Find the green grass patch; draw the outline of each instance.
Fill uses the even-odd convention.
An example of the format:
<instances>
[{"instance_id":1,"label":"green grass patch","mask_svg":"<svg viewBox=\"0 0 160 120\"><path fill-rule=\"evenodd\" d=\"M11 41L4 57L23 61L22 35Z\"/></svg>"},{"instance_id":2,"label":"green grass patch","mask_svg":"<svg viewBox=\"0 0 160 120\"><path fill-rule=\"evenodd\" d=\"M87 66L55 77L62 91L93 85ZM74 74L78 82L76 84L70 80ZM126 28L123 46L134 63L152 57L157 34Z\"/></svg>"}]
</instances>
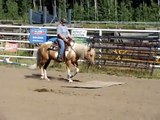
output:
<instances>
[{"instance_id":1,"label":"green grass patch","mask_svg":"<svg viewBox=\"0 0 160 120\"><path fill-rule=\"evenodd\" d=\"M81 24L81 27L86 28L94 28L109 29L137 29L144 30L146 28L156 28L160 27L159 25L155 25L143 24L117 24L119 23L115 24L108 24L110 23L104 24L98 24L94 23L96 24Z\"/></svg>"},{"instance_id":2,"label":"green grass patch","mask_svg":"<svg viewBox=\"0 0 160 120\"><path fill-rule=\"evenodd\" d=\"M160 69L154 70L153 74L151 74L151 70L143 69L136 69L130 68L114 67L109 67L107 66L100 68L96 65L95 65L88 67L89 66L85 63L79 63L80 74L81 73L86 73L101 74L114 75L118 76L135 77L139 78L156 79L160 79L160 70L158 70ZM60 64L55 62L54 62L50 64L49 69L50 70L55 70L63 72L66 72L66 68L65 64L61 63ZM73 69L72 70L73 72Z\"/></svg>"},{"instance_id":3,"label":"green grass patch","mask_svg":"<svg viewBox=\"0 0 160 120\"><path fill-rule=\"evenodd\" d=\"M151 72L150 70L140 69L127 68L117 67L109 67L107 66L99 68L98 65L95 65L88 67L89 66L85 63L79 63L80 74L81 73L87 73L100 74L113 75L118 76L135 77L139 78L156 79L160 79L160 69L155 69L152 75L151 76ZM49 64L48 70L54 70L62 72L66 72L66 65L63 63L59 63L52 61L51 60L50 66ZM25 63L29 65L32 65L36 63L36 61L34 60L20 59L19 62L21 63ZM21 68L24 66L10 64L2 63L0 63L0 66L3 66L1 65L8 67L12 67ZM73 72L73 69L72 70Z\"/></svg>"}]
</instances>

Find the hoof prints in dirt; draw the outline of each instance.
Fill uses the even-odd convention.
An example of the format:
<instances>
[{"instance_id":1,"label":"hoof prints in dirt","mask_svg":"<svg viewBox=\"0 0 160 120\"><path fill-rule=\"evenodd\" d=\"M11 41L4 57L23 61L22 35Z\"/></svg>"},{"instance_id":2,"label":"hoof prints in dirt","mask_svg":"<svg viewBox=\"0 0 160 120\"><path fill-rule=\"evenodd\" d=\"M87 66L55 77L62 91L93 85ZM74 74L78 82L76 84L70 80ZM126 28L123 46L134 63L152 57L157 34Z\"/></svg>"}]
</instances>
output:
<instances>
[{"instance_id":1,"label":"hoof prints in dirt","mask_svg":"<svg viewBox=\"0 0 160 120\"><path fill-rule=\"evenodd\" d=\"M40 92L46 92L58 94L65 95L78 96L86 96L91 95L92 97L92 94L86 93L77 93L73 91L70 92L68 91L56 90L44 88L39 88L41 89L35 89L34 91L42 93ZM103 96L100 94L93 94L93 96Z\"/></svg>"},{"instance_id":2,"label":"hoof prints in dirt","mask_svg":"<svg viewBox=\"0 0 160 120\"><path fill-rule=\"evenodd\" d=\"M33 91L42 92L53 92L53 90L51 89L42 88L40 89L36 89Z\"/></svg>"}]
</instances>

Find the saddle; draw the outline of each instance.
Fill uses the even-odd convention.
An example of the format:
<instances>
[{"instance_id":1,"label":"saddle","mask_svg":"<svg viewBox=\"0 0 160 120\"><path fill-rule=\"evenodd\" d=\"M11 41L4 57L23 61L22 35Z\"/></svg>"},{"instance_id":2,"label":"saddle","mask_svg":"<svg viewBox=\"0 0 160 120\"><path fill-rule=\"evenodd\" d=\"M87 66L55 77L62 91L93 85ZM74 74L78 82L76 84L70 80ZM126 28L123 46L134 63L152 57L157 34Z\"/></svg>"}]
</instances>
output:
<instances>
[{"instance_id":1,"label":"saddle","mask_svg":"<svg viewBox=\"0 0 160 120\"><path fill-rule=\"evenodd\" d=\"M57 41L54 41L50 47L49 50L58 51L59 50L59 46ZM70 45L71 41L70 39L69 41L65 42L65 51L68 51L68 47L72 45Z\"/></svg>"},{"instance_id":2,"label":"saddle","mask_svg":"<svg viewBox=\"0 0 160 120\"><path fill-rule=\"evenodd\" d=\"M59 42L53 42L50 47L51 48L47 48L49 49L47 50L58 51L59 48L58 43Z\"/></svg>"},{"instance_id":3,"label":"saddle","mask_svg":"<svg viewBox=\"0 0 160 120\"><path fill-rule=\"evenodd\" d=\"M71 46L71 41L73 40L67 40L69 41L65 42L65 48L64 53L62 58L59 58L58 56L57 61L59 62L63 62L65 58L66 51L69 51L69 46ZM54 41L50 47L50 48L47 49L49 50L56 51L56 52L60 49L57 41Z\"/></svg>"}]
</instances>

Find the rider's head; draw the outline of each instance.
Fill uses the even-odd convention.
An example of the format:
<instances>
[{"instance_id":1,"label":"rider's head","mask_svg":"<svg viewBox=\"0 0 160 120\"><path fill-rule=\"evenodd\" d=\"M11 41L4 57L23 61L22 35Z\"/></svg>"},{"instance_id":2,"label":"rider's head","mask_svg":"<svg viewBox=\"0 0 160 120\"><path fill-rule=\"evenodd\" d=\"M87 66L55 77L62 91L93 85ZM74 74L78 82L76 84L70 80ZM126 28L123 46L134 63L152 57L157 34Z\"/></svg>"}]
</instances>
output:
<instances>
[{"instance_id":1,"label":"rider's head","mask_svg":"<svg viewBox=\"0 0 160 120\"><path fill-rule=\"evenodd\" d=\"M67 23L67 20L64 18L63 17L60 21L61 24L63 24Z\"/></svg>"}]
</instances>

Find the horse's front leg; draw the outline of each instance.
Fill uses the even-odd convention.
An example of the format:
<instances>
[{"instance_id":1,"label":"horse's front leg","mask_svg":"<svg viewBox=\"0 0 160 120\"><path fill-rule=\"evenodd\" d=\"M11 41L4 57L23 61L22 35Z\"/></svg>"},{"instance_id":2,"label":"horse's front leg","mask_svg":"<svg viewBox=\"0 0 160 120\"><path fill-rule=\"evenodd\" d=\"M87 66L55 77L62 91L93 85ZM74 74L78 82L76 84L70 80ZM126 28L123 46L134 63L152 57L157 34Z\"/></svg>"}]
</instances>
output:
<instances>
[{"instance_id":1,"label":"horse's front leg","mask_svg":"<svg viewBox=\"0 0 160 120\"><path fill-rule=\"evenodd\" d=\"M68 71L67 77L69 81L69 82L73 82L72 78L79 72L78 63L77 62L73 64L74 63L68 62L69 63L65 65L67 65L67 73ZM75 69L74 73L72 75L71 72L70 68L71 70L71 65L73 65Z\"/></svg>"},{"instance_id":2,"label":"horse's front leg","mask_svg":"<svg viewBox=\"0 0 160 120\"><path fill-rule=\"evenodd\" d=\"M73 82L71 72L70 68L67 67L67 79L69 82Z\"/></svg>"},{"instance_id":3,"label":"horse's front leg","mask_svg":"<svg viewBox=\"0 0 160 120\"><path fill-rule=\"evenodd\" d=\"M73 78L79 71L79 69L76 65L75 67L75 72L74 72L72 76L71 74L71 78Z\"/></svg>"},{"instance_id":4,"label":"horse's front leg","mask_svg":"<svg viewBox=\"0 0 160 120\"><path fill-rule=\"evenodd\" d=\"M76 62L73 63L74 68L75 66L75 71L71 77L71 78L75 76L79 71L77 59Z\"/></svg>"},{"instance_id":5,"label":"horse's front leg","mask_svg":"<svg viewBox=\"0 0 160 120\"><path fill-rule=\"evenodd\" d=\"M41 70L41 79L44 79L44 70L42 65Z\"/></svg>"},{"instance_id":6,"label":"horse's front leg","mask_svg":"<svg viewBox=\"0 0 160 120\"><path fill-rule=\"evenodd\" d=\"M44 79L49 81L51 80L47 77L47 73L46 69L43 68L45 67L41 67L41 79Z\"/></svg>"},{"instance_id":7,"label":"horse's front leg","mask_svg":"<svg viewBox=\"0 0 160 120\"><path fill-rule=\"evenodd\" d=\"M47 71L48 70L44 69L44 79L48 81L50 81L50 80L47 75Z\"/></svg>"}]
</instances>

